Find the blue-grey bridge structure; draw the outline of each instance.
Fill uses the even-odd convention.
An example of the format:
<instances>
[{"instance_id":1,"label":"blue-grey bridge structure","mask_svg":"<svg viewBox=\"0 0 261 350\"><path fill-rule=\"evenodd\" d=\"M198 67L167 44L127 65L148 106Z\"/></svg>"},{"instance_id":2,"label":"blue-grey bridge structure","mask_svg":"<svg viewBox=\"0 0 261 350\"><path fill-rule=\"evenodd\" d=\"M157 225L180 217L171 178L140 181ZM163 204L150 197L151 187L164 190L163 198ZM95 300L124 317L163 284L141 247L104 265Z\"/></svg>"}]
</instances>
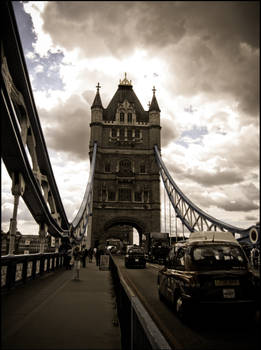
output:
<instances>
[{"instance_id":1,"label":"blue-grey bridge structure","mask_svg":"<svg viewBox=\"0 0 261 350\"><path fill-rule=\"evenodd\" d=\"M92 151L89 178L80 208L72 222L68 221L58 189L53 172L35 103L20 39L12 6L7 3L4 9L5 13L3 27L5 32L1 39L1 93L2 159L12 180L12 193L14 197L14 212L10 227L11 238L15 236L18 203L21 196L39 227L39 234L43 241L48 231L51 236L77 244L81 243L92 215L92 197L96 155L99 145L95 142L91 145ZM219 220L209 215L194 204L179 188L169 173L160 155L160 145L154 145L154 153L160 174L170 201L175 211L177 217L190 232L201 230L214 230L228 231L247 237L252 235L259 239L259 227L253 225L247 229L234 226ZM12 255L12 245L9 251Z\"/></svg>"}]
</instances>

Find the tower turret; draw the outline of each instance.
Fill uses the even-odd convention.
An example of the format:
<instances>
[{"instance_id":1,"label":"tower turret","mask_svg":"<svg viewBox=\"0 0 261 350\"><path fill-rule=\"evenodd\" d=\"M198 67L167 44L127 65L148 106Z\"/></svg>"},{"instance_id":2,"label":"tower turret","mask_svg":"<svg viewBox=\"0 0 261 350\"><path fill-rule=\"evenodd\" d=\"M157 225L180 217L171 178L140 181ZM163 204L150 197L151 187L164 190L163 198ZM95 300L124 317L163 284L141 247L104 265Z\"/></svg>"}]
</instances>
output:
<instances>
[{"instance_id":1,"label":"tower turret","mask_svg":"<svg viewBox=\"0 0 261 350\"><path fill-rule=\"evenodd\" d=\"M94 141L98 142L99 146L100 145L102 138L102 131L103 111L104 109L102 105L100 94L99 95L100 84L98 83L96 87L97 89L96 95L94 99L93 103L91 107L91 122L90 124L91 130L90 145L93 145Z\"/></svg>"},{"instance_id":2,"label":"tower turret","mask_svg":"<svg viewBox=\"0 0 261 350\"><path fill-rule=\"evenodd\" d=\"M149 108L149 119L151 124L154 125L160 125L160 109L158 105L158 103L155 94L155 90L156 92L155 85L152 90L153 91L153 95Z\"/></svg>"},{"instance_id":3,"label":"tower turret","mask_svg":"<svg viewBox=\"0 0 261 350\"><path fill-rule=\"evenodd\" d=\"M99 89L101 88L100 84L98 83L97 87L96 85L97 90L96 95L94 99L93 103L91 107L91 122L100 122L102 121L103 113L103 108L101 98L99 93Z\"/></svg>"}]
</instances>

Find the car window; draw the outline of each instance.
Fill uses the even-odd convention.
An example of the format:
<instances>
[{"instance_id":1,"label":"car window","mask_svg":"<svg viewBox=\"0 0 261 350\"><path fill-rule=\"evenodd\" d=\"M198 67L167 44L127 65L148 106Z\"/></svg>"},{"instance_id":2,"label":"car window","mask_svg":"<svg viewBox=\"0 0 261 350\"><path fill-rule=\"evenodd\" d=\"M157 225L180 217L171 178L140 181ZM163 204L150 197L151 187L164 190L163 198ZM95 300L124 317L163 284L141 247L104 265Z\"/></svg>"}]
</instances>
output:
<instances>
[{"instance_id":1,"label":"car window","mask_svg":"<svg viewBox=\"0 0 261 350\"><path fill-rule=\"evenodd\" d=\"M177 252L176 258L175 260L175 264L177 269L181 269L184 270L185 266L185 250L184 248L180 248Z\"/></svg>"},{"instance_id":2,"label":"car window","mask_svg":"<svg viewBox=\"0 0 261 350\"><path fill-rule=\"evenodd\" d=\"M247 263L245 257L241 248L235 245L222 244L218 245L205 245L194 247L191 252L191 256L193 264L201 268L205 268L210 269L215 268L234 269L246 267Z\"/></svg>"}]
</instances>

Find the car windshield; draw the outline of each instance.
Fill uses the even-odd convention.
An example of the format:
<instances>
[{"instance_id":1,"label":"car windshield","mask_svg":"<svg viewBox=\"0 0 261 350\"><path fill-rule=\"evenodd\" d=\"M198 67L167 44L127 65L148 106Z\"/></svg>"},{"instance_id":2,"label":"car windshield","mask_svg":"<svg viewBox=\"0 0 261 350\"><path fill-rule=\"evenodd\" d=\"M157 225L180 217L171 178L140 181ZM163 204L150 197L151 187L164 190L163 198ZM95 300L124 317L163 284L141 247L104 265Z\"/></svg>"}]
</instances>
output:
<instances>
[{"instance_id":1,"label":"car windshield","mask_svg":"<svg viewBox=\"0 0 261 350\"><path fill-rule=\"evenodd\" d=\"M221 244L218 245L205 245L194 247L191 252L192 261L194 265L201 269L217 269L215 268L222 269L235 269L246 268L247 262L241 248L235 245Z\"/></svg>"}]
</instances>

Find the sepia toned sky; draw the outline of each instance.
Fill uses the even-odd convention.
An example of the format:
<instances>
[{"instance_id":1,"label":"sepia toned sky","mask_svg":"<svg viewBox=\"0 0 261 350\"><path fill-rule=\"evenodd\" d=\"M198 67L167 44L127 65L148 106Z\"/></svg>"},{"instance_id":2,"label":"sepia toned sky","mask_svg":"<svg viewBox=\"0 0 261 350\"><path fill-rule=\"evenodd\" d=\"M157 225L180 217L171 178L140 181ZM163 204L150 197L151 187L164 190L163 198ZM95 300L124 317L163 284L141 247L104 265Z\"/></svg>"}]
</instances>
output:
<instances>
[{"instance_id":1,"label":"sepia toned sky","mask_svg":"<svg viewBox=\"0 0 261 350\"><path fill-rule=\"evenodd\" d=\"M100 96L105 109L118 88L119 81L127 71L127 78L132 80L133 88L145 111L152 96L152 87L156 87L156 96L161 112L161 145L162 157L175 182L191 201L210 215L235 226L246 228L259 221L259 169L260 153L259 136L259 2L213 1L82 1L18 2L13 3L36 104L55 177L69 222L76 215L83 197L88 178L89 165L88 150L90 130L90 107L95 96L97 82L101 84ZM2 229L7 232L13 208L13 199L10 192L11 182L2 163ZM22 200L18 214L18 228L23 234L38 233L38 229ZM164 225L164 210L162 210L162 231L169 230Z\"/></svg>"}]
</instances>

